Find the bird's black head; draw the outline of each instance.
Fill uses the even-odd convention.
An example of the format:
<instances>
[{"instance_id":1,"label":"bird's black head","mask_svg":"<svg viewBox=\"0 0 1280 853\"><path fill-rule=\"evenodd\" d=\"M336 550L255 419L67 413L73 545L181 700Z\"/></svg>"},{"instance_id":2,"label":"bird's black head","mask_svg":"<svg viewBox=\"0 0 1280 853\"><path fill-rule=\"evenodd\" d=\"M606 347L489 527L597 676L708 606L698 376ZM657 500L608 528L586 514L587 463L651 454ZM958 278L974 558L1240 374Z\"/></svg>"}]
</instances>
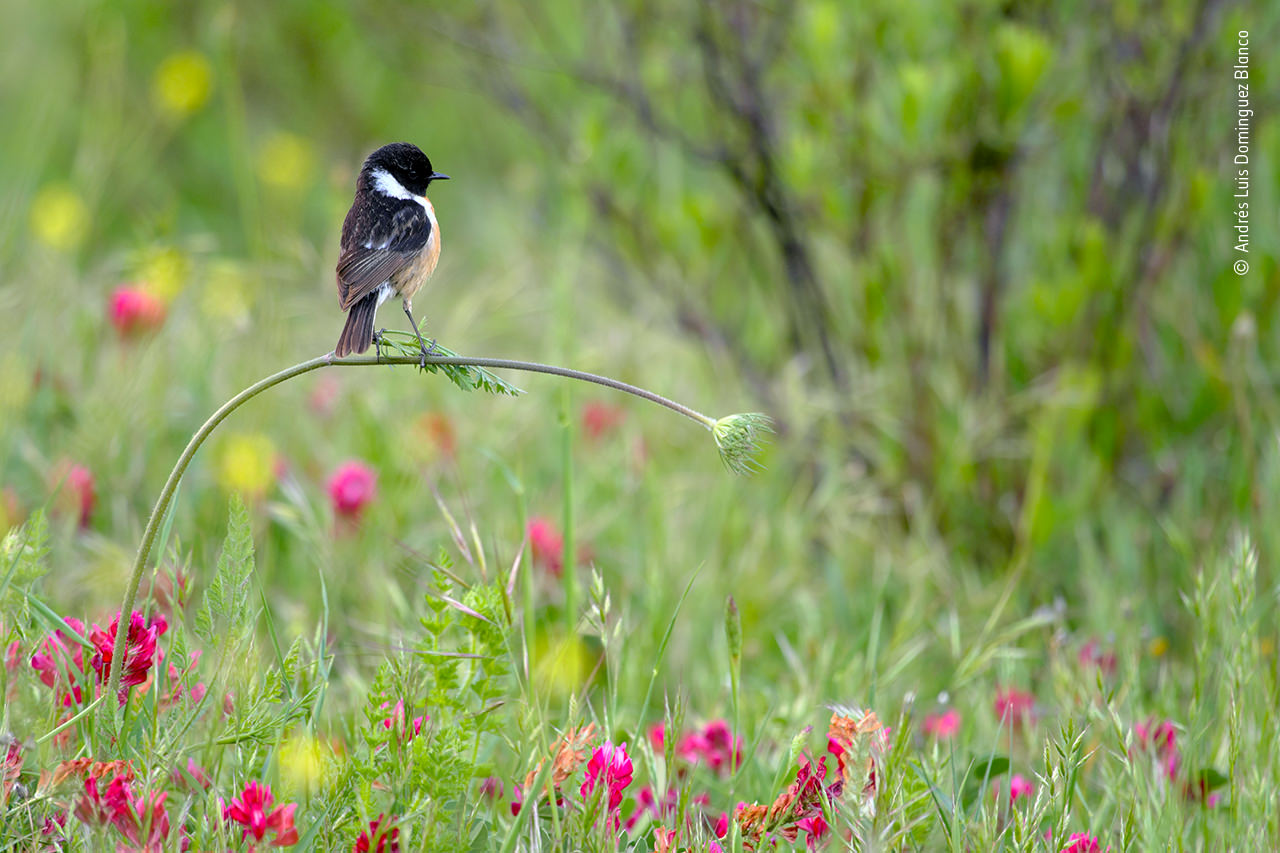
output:
<instances>
[{"instance_id":1,"label":"bird's black head","mask_svg":"<svg viewBox=\"0 0 1280 853\"><path fill-rule=\"evenodd\" d=\"M401 142L385 145L368 156L362 169L362 179L368 181L368 185L388 195L396 195L395 186L379 182L379 173L387 173L396 183L415 196L425 195L428 186L432 180L447 180L449 176L435 172L428 157L415 145Z\"/></svg>"}]
</instances>

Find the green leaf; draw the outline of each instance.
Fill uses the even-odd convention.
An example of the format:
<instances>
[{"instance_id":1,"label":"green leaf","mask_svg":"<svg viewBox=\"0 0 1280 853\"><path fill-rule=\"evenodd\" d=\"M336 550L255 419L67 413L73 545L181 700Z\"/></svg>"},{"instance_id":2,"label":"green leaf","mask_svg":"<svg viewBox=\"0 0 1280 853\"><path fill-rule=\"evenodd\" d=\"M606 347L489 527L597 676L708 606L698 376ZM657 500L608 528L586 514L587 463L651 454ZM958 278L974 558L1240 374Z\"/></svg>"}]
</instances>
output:
<instances>
[{"instance_id":1,"label":"green leaf","mask_svg":"<svg viewBox=\"0 0 1280 853\"><path fill-rule=\"evenodd\" d=\"M1218 770L1212 767L1207 767L1200 770L1196 777L1199 783L1202 792L1207 793L1225 785L1229 782L1229 778Z\"/></svg>"},{"instance_id":2,"label":"green leaf","mask_svg":"<svg viewBox=\"0 0 1280 853\"><path fill-rule=\"evenodd\" d=\"M29 616L27 590L48 571L46 558L50 550L48 523L43 510L36 510L21 528L12 531L0 541L0 571L5 572L0 577L0 611L17 614L17 621L25 622Z\"/></svg>"},{"instance_id":3,"label":"green leaf","mask_svg":"<svg viewBox=\"0 0 1280 853\"><path fill-rule=\"evenodd\" d=\"M989 781L998 776L1006 774L1010 768L1010 760L1005 756L991 755L984 758L975 758L972 762L966 775L965 781L962 787L961 799L962 805L966 809L975 801Z\"/></svg>"},{"instance_id":4,"label":"green leaf","mask_svg":"<svg viewBox=\"0 0 1280 853\"><path fill-rule=\"evenodd\" d=\"M524 391L484 368L468 365L444 365L428 363L423 369L430 373L441 373L463 391L479 390L493 394L515 396L522 395ZM406 357L417 357L420 352L417 337L408 333L396 331L383 331L382 336L384 349ZM436 342L433 354L449 357L459 357L457 353Z\"/></svg>"},{"instance_id":5,"label":"green leaf","mask_svg":"<svg viewBox=\"0 0 1280 853\"><path fill-rule=\"evenodd\" d=\"M233 494L229 504L229 528L213 579L204 594L201 606L196 617L195 628L197 635L212 645L221 645L225 638L224 631L234 626L238 630L246 630L250 590L249 579L254 567L254 548L251 528L247 511L239 495Z\"/></svg>"}]
</instances>

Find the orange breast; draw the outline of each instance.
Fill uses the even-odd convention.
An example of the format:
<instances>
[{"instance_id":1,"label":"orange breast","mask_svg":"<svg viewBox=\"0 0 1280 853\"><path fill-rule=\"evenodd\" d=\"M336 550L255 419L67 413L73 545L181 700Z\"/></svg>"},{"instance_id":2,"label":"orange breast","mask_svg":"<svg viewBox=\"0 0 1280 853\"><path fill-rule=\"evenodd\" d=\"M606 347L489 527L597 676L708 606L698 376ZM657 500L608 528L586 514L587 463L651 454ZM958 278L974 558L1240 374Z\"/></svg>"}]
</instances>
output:
<instances>
[{"instance_id":1,"label":"orange breast","mask_svg":"<svg viewBox=\"0 0 1280 853\"><path fill-rule=\"evenodd\" d=\"M421 288L434 272L440 256L440 238L439 229L432 216L434 227L426 245L411 264L392 277L391 282L394 288L401 296L410 298Z\"/></svg>"}]
</instances>

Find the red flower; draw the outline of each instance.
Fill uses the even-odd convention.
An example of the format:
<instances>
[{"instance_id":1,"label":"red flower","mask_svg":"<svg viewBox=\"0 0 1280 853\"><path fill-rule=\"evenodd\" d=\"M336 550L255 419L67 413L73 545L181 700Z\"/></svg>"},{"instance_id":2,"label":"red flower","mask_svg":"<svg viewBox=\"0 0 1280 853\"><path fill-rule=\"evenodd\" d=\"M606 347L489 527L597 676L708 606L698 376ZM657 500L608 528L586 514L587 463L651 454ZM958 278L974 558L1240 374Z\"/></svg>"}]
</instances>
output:
<instances>
[{"instance_id":1,"label":"red flower","mask_svg":"<svg viewBox=\"0 0 1280 853\"><path fill-rule=\"evenodd\" d=\"M563 539L553 522L544 517L534 517L529 520L526 533L532 552L534 564L544 568L557 578L561 577L563 570Z\"/></svg>"},{"instance_id":2,"label":"red flower","mask_svg":"<svg viewBox=\"0 0 1280 853\"><path fill-rule=\"evenodd\" d=\"M823 815L819 813L800 819L796 824L799 829L807 833L806 845L808 850L815 850L818 842L828 831L829 827Z\"/></svg>"},{"instance_id":3,"label":"red flower","mask_svg":"<svg viewBox=\"0 0 1280 853\"><path fill-rule=\"evenodd\" d=\"M223 806L223 819L241 824L244 828L242 839L247 840L252 836L253 842L262 841L269 831L276 835L270 845L279 847L292 846L298 842L299 834L292 820L297 804L291 804L269 811L274 799L269 786L251 780L246 785L240 796L233 800L230 806Z\"/></svg>"},{"instance_id":4,"label":"red flower","mask_svg":"<svg viewBox=\"0 0 1280 853\"><path fill-rule=\"evenodd\" d=\"M336 517L353 521L358 521L365 508L376 496L376 473L370 467L359 461L348 461L339 466L329 479L327 489Z\"/></svg>"},{"instance_id":5,"label":"red flower","mask_svg":"<svg viewBox=\"0 0 1280 853\"><path fill-rule=\"evenodd\" d=\"M1099 853L1100 849L1099 841L1094 837L1085 833L1075 833L1070 836L1068 845L1062 848L1061 853Z\"/></svg>"},{"instance_id":6,"label":"red flower","mask_svg":"<svg viewBox=\"0 0 1280 853\"><path fill-rule=\"evenodd\" d=\"M499 800L503 798L504 792L504 786L502 781L498 777L490 775L484 778L481 782L479 789L480 794L490 800Z\"/></svg>"},{"instance_id":7,"label":"red flower","mask_svg":"<svg viewBox=\"0 0 1280 853\"><path fill-rule=\"evenodd\" d=\"M399 853L400 847L398 839L399 833L398 827L383 826L380 831L379 827L383 821L384 815L380 814L377 818L371 821L368 830L361 833L353 847L353 853ZM388 825L395 820L394 816L386 821Z\"/></svg>"},{"instance_id":8,"label":"red flower","mask_svg":"<svg viewBox=\"0 0 1280 853\"><path fill-rule=\"evenodd\" d=\"M926 714L923 724L924 732L940 739L949 739L959 731L960 723L960 714L953 708L939 714Z\"/></svg>"},{"instance_id":9,"label":"red flower","mask_svg":"<svg viewBox=\"0 0 1280 853\"><path fill-rule=\"evenodd\" d=\"M116 288L111 295L109 303L109 319L121 337L131 337L158 329L164 322L166 311L164 303L148 292L139 288L125 285Z\"/></svg>"},{"instance_id":10,"label":"red flower","mask_svg":"<svg viewBox=\"0 0 1280 853\"><path fill-rule=\"evenodd\" d=\"M65 707L81 703L83 699L83 691L78 679L82 678L85 672L81 644L69 640L60 628L42 641L37 651L30 659L31 666L38 672L41 682L53 689L59 702ZM72 616L64 620L77 635L84 636L84 625Z\"/></svg>"},{"instance_id":11,"label":"red flower","mask_svg":"<svg viewBox=\"0 0 1280 853\"><path fill-rule=\"evenodd\" d=\"M616 746L607 740L603 745L595 749L587 764L585 780L581 786L580 793L585 798L592 794L597 784L602 784L607 790L607 811L609 824L616 829L620 822L619 810L623 797L623 791L630 785L633 775L633 764L626 751L626 743Z\"/></svg>"},{"instance_id":12,"label":"red flower","mask_svg":"<svg viewBox=\"0 0 1280 853\"><path fill-rule=\"evenodd\" d=\"M994 702L994 709L997 717L1002 723L1007 721L1014 726L1020 726L1033 718L1034 696L1027 692L1010 687L997 690Z\"/></svg>"},{"instance_id":13,"label":"red flower","mask_svg":"<svg viewBox=\"0 0 1280 853\"><path fill-rule=\"evenodd\" d=\"M156 661L156 639L167 630L167 623L163 616L156 614L148 625L144 625L144 617L139 611L133 611L130 619L118 699L121 705L125 704L129 686L144 684L148 679L148 673ZM105 632L95 623L89 637L96 650L90 663L100 679L105 684L112 663L120 619L118 614Z\"/></svg>"},{"instance_id":14,"label":"red flower","mask_svg":"<svg viewBox=\"0 0 1280 853\"><path fill-rule=\"evenodd\" d=\"M613 431L623 420L624 414L621 408L594 401L586 404L582 411L582 429L589 440L596 441Z\"/></svg>"}]
</instances>

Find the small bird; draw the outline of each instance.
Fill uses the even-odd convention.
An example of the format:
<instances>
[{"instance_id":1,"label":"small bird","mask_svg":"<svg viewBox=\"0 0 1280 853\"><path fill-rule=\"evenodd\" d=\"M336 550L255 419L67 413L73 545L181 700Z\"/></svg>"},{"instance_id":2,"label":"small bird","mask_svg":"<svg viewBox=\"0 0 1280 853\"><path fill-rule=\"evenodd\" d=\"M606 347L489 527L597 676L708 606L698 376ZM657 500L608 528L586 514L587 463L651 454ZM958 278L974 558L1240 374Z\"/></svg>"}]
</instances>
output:
<instances>
[{"instance_id":1,"label":"small bird","mask_svg":"<svg viewBox=\"0 0 1280 853\"><path fill-rule=\"evenodd\" d=\"M344 220L336 276L340 307L349 313L335 350L336 357L365 352L374 340L374 321L377 308L394 294L399 296L420 345L423 366L430 350L423 340L412 312L412 297L434 272L440 255L440 232L434 209L425 192L433 180L448 180L449 176L434 171L431 162L417 146L409 143L395 143L382 146L367 157L358 176L354 201Z\"/></svg>"}]
</instances>

